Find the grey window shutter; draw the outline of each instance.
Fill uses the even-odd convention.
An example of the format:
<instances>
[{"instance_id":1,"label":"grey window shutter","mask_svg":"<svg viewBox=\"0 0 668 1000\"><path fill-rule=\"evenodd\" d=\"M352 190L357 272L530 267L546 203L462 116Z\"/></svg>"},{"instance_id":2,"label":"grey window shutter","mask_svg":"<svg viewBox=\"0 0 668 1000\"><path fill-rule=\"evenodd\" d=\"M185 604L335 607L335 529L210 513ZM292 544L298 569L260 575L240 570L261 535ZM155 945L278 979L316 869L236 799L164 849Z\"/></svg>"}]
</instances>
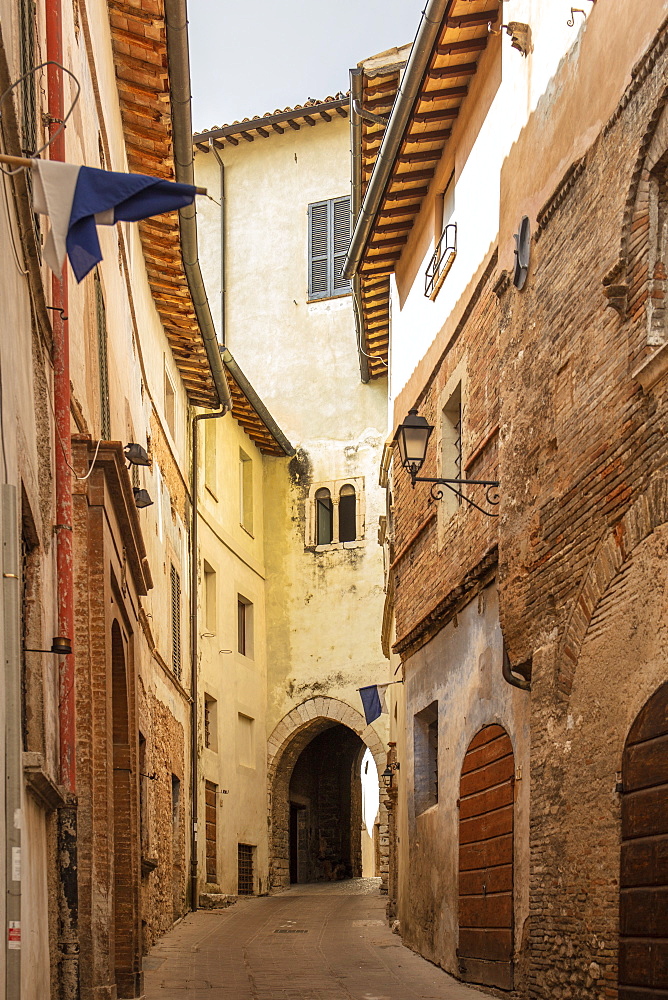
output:
<instances>
[{"instance_id":1,"label":"grey window shutter","mask_svg":"<svg viewBox=\"0 0 668 1000\"><path fill-rule=\"evenodd\" d=\"M309 298L326 297L329 293L328 257L329 241L329 206L327 201L309 205Z\"/></svg>"},{"instance_id":2,"label":"grey window shutter","mask_svg":"<svg viewBox=\"0 0 668 1000\"><path fill-rule=\"evenodd\" d=\"M342 270L351 240L351 228L350 199L346 197L333 200L332 205L332 285L333 293L350 289L350 282L342 277Z\"/></svg>"}]
</instances>

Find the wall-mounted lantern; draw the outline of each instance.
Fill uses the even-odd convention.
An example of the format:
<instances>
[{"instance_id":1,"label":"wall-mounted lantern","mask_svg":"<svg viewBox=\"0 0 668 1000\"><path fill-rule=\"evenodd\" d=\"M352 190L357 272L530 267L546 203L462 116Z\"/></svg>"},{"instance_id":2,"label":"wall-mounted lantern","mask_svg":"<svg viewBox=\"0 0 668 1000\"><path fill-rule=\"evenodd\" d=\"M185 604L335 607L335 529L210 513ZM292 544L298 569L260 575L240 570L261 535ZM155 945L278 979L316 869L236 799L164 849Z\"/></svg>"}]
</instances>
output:
<instances>
[{"instance_id":1,"label":"wall-mounted lantern","mask_svg":"<svg viewBox=\"0 0 668 1000\"><path fill-rule=\"evenodd\" d=\"M131 465L144 466L150 466L150 459L145 449L137 443L133 443L131 442L125 446L124 453L127 460Z\"/></svg>"},{"instance_id":2,"label":"wall-mounted lantern","mask_svg":"<svg viewBox=\"0 0 668 1000\"><path fill-rule=\"evenodd\" d=\"M153 504L153 502L147 490L139 487L133 487L133 491L135 503L135 506L139 509L145 508Z\"/></svg>"},{"instance_id":3,"label":"wall-mounted lantern","mask_svg":"<svg viewBox=\"0 0 668 1000\"><path fill-rule=\"evenodd\" d=\"M436 500L442 500L445 492L437 487L446 487L469 504L488 516L499 516L493 512L486 510L462 493L457 487L472 485L481 485L486 487L486 502L494 506L499 504L498 481L494 481L421 477L418 474L424 463L429 439L434 429L425 418L419 415L417 409L413 408L398 428L394 438L399 448L401 464L409 473L413 488L417 482L426 482L432 484L431 495Z\"/></svg>"},{"instance_id":4,"label":"wall-mounted lantern","mask_svg":"<svg viewBox=\"0 0 668 1000\"><path fill-rule=\"evenodd\" d=\"M392 762L387 765L385 771L381 775L384 785L388 789L392 788L394 770L397 771L401 768L399 762Z\"/></svg>"}]
</instances>

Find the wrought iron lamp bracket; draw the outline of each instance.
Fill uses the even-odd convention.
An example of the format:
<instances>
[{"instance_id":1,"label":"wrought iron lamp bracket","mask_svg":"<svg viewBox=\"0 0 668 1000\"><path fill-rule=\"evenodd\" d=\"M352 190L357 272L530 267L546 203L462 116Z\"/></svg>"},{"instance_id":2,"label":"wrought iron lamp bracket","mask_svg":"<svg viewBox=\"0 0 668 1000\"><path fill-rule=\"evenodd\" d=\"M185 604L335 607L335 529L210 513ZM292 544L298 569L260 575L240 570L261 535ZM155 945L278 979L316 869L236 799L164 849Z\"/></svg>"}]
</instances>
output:
<instances>
[{"instance_id":1,"label":"wrought iron lamp bracket","mask_svg":"<svg viewBox=\"0 0 668 1000\"><path fill-rule=\"evenodd\" d=\"M486 502L494 507L500 503L499 489L499 481L487 481L460 479L448 479L425 477L421 477L411 473L411 482L414 489L417 482L431 483L431 495L434 500L442 500L445 494L441 487L445 487L469 504L487 516L498 517L498 513L487 510L480 506L472 499L455 487L477 485L486 486Z\"/></svg>"}]
</instances>

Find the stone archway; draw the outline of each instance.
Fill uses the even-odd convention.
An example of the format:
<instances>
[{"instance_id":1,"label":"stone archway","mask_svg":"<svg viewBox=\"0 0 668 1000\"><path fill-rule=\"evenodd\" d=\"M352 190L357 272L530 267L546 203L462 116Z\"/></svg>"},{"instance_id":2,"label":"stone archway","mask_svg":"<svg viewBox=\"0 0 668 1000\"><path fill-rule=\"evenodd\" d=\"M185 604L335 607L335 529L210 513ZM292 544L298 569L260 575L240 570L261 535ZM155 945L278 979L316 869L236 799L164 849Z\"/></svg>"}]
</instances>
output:
<instances>
[{"instance_id":1,"label":"stone archway","mask_svg":"<svg viewBox=\"0 0 668 1000\"><path fill-rule=\"evenodd\" d=\"M560 645L558 656L557 685L560 692L567 698L571 695L580 651L595 611L601 599L622 566L637 546L654 531L668 521L668 478L663 473L655 477L645 492L640 496L612 530L601 539L574 602Z\"/></svg>"},{"instance_id":2,"label":"stone archway","mask_svg":"<svg viewBox=\"0 0 668 1000\"><path fill-rule=\"evenodd\" d=\"M269 841L269 891L287 887L290 883L290 804L289 799L290 781L296 764L302 753L313 740L336 726L344 727L356 734L373 755L379 776L386 767L386 751L378 734L372 725L367 725L363 716L342 701L325 697L316 697L303 702L284 717L268 738L268 787L270 824ZM380 820L381 854L380 865L383 892L387 890L388 851L387 838L387 815L383 800L384 787L381 791Z\"/></svg>"}]
</instances>

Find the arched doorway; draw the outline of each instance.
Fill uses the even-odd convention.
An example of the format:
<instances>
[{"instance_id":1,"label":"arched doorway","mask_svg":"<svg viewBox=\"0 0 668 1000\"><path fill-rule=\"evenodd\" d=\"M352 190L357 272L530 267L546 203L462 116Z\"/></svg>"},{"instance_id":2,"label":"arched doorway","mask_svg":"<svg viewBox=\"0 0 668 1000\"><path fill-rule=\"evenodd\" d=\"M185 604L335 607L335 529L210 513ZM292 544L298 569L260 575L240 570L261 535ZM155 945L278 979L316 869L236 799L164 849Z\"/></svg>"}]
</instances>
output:
<instances>
[{"instance_id":1,"label":"arched doorway","mask_svg":"<svg viewBox=\"0 0 668 1000\"><path fill-rule=\"evenodd\" d=\"M630 730L625 744L622 767L620 909L619 969L619 1000L637 1000L641 997L653 1000L668 998L668 681L658 689L641 710Z\"/></svg>"},{"instance_id":2,"label":"arched doorway","mask_svg":"<svg viewBox=\"0 0 668 1000\"><path fill-rule=\"evenodd\" d=\"M300 883L358 877L362 876L361 843L362 798L359 764L366 748L359 736L342 724L330 723L329 727L315 735L299 755L291 774L289 788L290 822L290 883Z\"/></svg>"},{"instance_id":3,"label":"arched doorway","mask_svg":"<svg viewBox=\"0 0 668 1000\"><path fill-rule=\"evenodd\" d=\"M480 730L470 743L463 761L460 783L459 818L459 935L458 956L460 977L466 981L506 989L513 989L513 898L514 756L509 734L500 725L489 725Z\"/></svg>"},{"instance_id":4,"label":"arched doorway","mask_svg":"<svg viewBox=\"0 0 668 1000\"><path fill-rule=\"evenodd\" d=\"M138 996L139 965L137 923L137 881L133 866L133 840L136 823L136 777L134 773L130 739L128 694L124 642L119 624L114 620L111 632L112 674L112 741L113 763L113 832L114 894L113 903L114 925L114 969L118 998Z\"/></svg>"},{"instance_id":5,"label":"arched doorway","mask_svg":"<svg viewBox=\"0 0 668 1000\"><path fill-rule=\"evenodd\" d=\"M365 750L371 750L379 775L385 766L386 753L378 735L354 709L335 699L318 697L302 703L280 722L269 739L268 773L270 829L270 889L284 888L291 883L362 875L361 841L362 805L360 769ZM380 872L385 887L387 880L387 847L384 843L379 863ZM381 800L379 827L381 834L388 832L386 810Z\"/></svg>"}]
</instances>

